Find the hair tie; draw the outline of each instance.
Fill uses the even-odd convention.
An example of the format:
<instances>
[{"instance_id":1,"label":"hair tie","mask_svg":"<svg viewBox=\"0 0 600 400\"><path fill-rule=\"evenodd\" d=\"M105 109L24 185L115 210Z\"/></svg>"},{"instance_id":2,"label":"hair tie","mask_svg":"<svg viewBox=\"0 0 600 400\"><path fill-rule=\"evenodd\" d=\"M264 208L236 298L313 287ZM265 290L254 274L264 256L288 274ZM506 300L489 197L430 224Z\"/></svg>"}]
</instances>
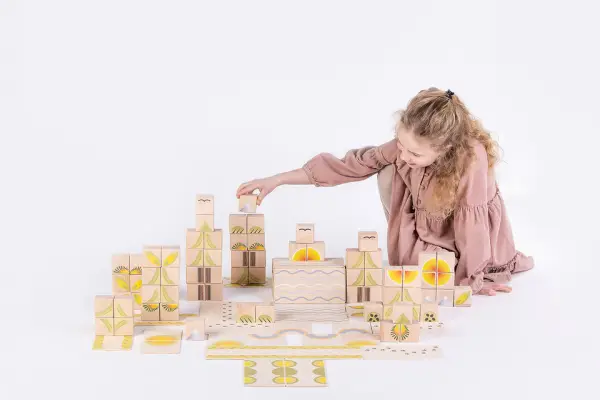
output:
<instances>
[{"instance_id":1,"label":"hair tie","mask_svg":"<svg viewBox=\"0 0 600 400\"><path fill-rule=\"evenodd\" d=\"M453 93L450 89L448 89L445 94L446 94L446 96L450 99L452 99L453 94L454 96L454 91Z\"/></svg>"}]
</instances>

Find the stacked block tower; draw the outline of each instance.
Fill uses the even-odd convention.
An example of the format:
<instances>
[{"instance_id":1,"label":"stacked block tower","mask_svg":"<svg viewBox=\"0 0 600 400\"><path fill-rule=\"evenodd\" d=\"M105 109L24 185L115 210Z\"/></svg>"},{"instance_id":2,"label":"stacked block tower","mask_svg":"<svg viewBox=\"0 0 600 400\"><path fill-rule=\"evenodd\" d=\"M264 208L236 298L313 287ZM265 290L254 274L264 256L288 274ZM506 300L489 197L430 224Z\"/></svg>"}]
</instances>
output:
<instances>
[{"instance_id":1,"label":"stacked block tower","mask_svg":"<svg viewBox=\"0 0 600 400\"><path fill-rule=\"evenodd\" d=\"M103 336L126 336L133 335L134 325L133 295L100 295L95 297L94 304L96 335Z\"/></svg>"},{"instance_id":2,"label":"stacked block tower","mask_svg":"<svg viewBox=\"0 0 600 400\"><path fill-rule=\"evenodd\" d=\"M141 308L141 296L142 276L143 254L114 254L112 257L112 291L113 295L131 295L134 300L134 310L139 311Z\"/></svg>"},{"instance_id":3,"label":"stacked block tower","mask_svg":"<svg viewBox=\"0 0 600 400\"><path fill-rule=\"evenodd\" d=\"M214 229L214 196L199 194L196 198L196 228L186 230L186 273L187 301L210 300L223 300L222 260L222 253L223 231L219 229Z\"/></svg>"},{"instance_id":4,"label":"stacked block tower","mask_svg":"<svg viewBox=\"0 0 600 400\"><path fill-rule=\"evenodd\" d=\"M315 231L314 230L314 224L301 223L296 225L296 241L289 241L289 257L290 261L321 261L325 259L325 243L322 241L315 241L314 238Z\"/></svg>"},{"instance_id":5,"label":"stacked block tower","mask_svg":"<svg viewBox=\"0 0 600 400\"><path fill-rule=\"evenodd\" d=\"M383 277L382 252L378 245L378 236L377 232L367 231L358 232L358 248L347 248L346 254L347 303L381 302L383 294Z\"/></svg>"},{"instance_id":6,"label":"stacked block tower","mask_svg":"<svg viewBox=\"0 0 600 400\"><path fill-rule=\"evenodd\" d=\"M244 214L230 214L229 221L230 244L231 258L231 283L243 286L250 285L264 285L266 282L266 258L265 235L265 225L264 214L256 214L257 202L257 195L241 195L239 201L239 211Z\"/></svg>"},{"instance_id":7,"label":"stacked block tower","mask_svg":"<svg viewBox=\"0 0 600 400\"><path fill-rule=\"evenodd\" d=\"M179 321L180 250L179 246L145 246L143 250L145 261L142 267L142 308L141 319L144 321Z\"/></svg>"}]
</instances>

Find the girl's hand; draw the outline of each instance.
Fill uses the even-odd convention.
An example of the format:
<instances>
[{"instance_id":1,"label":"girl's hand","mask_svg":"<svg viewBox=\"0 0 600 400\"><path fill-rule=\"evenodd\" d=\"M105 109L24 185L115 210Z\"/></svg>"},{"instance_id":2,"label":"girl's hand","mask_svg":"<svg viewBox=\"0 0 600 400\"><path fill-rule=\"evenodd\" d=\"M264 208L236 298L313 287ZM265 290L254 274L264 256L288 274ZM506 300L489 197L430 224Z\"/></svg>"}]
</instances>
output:
<instances>
[{"instance_id":1,"label":"girl's hand","mask_svg":"<svg viewBox=\"0 0 600 400\"><path fill-rule=\"evenodd\" d=\"M494 296L498 293L496 292L502 292L509 293L513 290L510 286L503 284L496 283L490 282L485 282L482 288L477 294L482 295Z\"/></svg>"},{"instance_id":2,"label":"girl's hand","mask_svg":"<svg viewBox=\"0 0 600 400\"><path fill-rule=\"evenodd\" d=\"M257 204L260 205L265 196L273 191L279 184L279 180L275 177L268 177L270 178L257 179L241 184L237 190L236 196L239 198L242 195L248 194L252 194L255 190L259 189L259 195L257 199Z\"/></svg>"}]
</instances>

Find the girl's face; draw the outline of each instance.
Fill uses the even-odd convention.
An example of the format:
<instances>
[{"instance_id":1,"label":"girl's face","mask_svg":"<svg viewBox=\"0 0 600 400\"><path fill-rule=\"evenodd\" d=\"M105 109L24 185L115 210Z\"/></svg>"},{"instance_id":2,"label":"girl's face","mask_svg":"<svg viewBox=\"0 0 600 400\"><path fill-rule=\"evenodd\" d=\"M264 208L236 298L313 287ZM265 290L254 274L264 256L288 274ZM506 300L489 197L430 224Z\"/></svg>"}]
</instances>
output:
<instances>
[{"instance_id":1,"label":"girl's face","mask_svg":"<svg viewBox=\"0 0 600 400\"><path fill-rule=\"evenodd\" d=\"M412 132L403 127L399 127L396 136L398 149L400 150L399 158L412 168L423 168L432 164L441 154L441 153L433 148L428 140L416 137Z\"/></svg>"}]
</instances>

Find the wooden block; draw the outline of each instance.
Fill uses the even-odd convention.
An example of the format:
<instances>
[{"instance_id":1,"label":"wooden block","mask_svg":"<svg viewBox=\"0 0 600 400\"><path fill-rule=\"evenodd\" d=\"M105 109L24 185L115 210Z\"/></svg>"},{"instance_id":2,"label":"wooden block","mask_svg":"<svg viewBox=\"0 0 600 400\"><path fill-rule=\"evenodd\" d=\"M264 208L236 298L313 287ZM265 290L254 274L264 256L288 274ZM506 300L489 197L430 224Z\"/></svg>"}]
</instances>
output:
<instances>
[{"instance_id":1,"label":"wooden block","mask_svg":"<svg viewBox=\"0 0 600 400\"><path fill-rule=\"evenodd\" d=\"M230 214L229 219L229 234L248 234L247 227L247 223L248 225L247 218L249 216L242 214Z\"/></svg>"},{"instance_id":2,"label":"wooden block","mask_svg":"<svg viewBox=\"0 0 600 400\"><path fill-rule=\"evenodd\" d=\"M472 288L469 286L458 286L454 288L454 307L470 307L472 304Z\"/></svg>"},{"instance_id":3,"label":"wooden block","mask_svg":"<svg viewBox=\"0 0 600 400\"><path fill-rule=\"evenodd\" d=\"M177 246L164 246L161 248L162 260L162 267L180 267L180 248Z\"/></svg>"},{"instance_id":4,"label":"wooden block","mask_svg":"<svg viewBox=\"0 0 600 400\"><path fill-rule=\"evenodd\" d=\"M397 342L397 335L396 333L393 337L392 334L394 328L397 324L392 323L391 321L383 320L380 324L380 341L383 342Z\"/></svg>"},{"instance_id":5,"label":"wooden block","mask_svg":"<svg viewBox=\"0 0 600 400\"><path fill-rule=\"evenodd\" d=\"M455 277L454 273L450 273L440 272L437 275L437 288L440 289L449 289L453 290L455 285L454 286Z\"/></svg>"},{"instance_id":6,"label":"wooden block","mask_svg":"<svg viewBox=\"0 0 600 400\"><path fill-rule=\"evenodd\" d=\"M437 284L437 257L435 253L420 252L418 258L419 256L419 268L421 271L421 277L422 287L427 288L435 288Z\"/></svg>"},{"instance_id":7,"label":"wooden block","mask_svg":"<svg viewBox=\"0 0 600 400\"><path fill-rule=\"evenodd\" d=\"M346 307L346 312L348 316L349 317L364 318L364 303L347 303L345 309Z\"/></svg>"},{"instance_id":8,"label":"wooden block","mask_svg":"<svg viewBox=\"0 0 600 400\"><path fill-rule=\"evenodd\" d=\"M114 320L114 336L122 336L133 335L134 327L134 322L133 317L115 317Z\"/></svg>"},{"instance_id":9,"label":"wooden block","mask_svg":"<svg viewBox=\"0 0 600 400\"><path fill-rule=\"evenodd\" d=\"M222 229L216 229L211 232L203 232L204 238L204 248L207 249L218 250L222 249L223 237L223 233Z\"/></svg>"},{"instance_id":10,"label":"wooden block","mask_svg":"<svg viewBox=\"0 0 600 400\"><path fill-rule=\"evenodd\" d=\"M159 303L161 298L160 291L161 285L143 285L141 293L142 297L142 303Z\"/></svg>"},{"instance_id":11,"label":"wooden block","mask_svg":"<svg viewBox=\"0 0 600 400\"><path fill-rule=\"evenodd\" d=\"M141 292L137 292L139 293L132 293L132 295L134 302L134 311L139 311L141 310L142 302Z\"/></svg>"},{"instance_id":12,"label":"wooden block","mask_svg":"<svg viewBox=\"0 0 600 400\"><path fill-rule=\"evenodd\" d=\"M180 267L163 267L161 273L161 280L160 284L163 286L178 286L180 282Z\"/></svg>"},{"instance_id":13,"label":"wooden block","mask_svg":"<svg viewBox=\"0 0 600 400\"><path fill-rule=\"evenodd\" d=\"M230 250L233 251L247 251L248 249L248 235L246 234L231 234L230 237Z\"/></svg>"},{"instance_id":14,"label":"wooden block","mask_svg":"<svg viewBox=\"0 0 600 400\"><path fill-rule=\"evenodd\" d=\"M403 266L403 287L421 288L422 282L420 271L418 266Z\"/></svg>"},{"instance_id":15,"label":"wooden block","mask_svg":"<svg viewBox=\"0 0 600 400\"><path fill-rule=\"evenodd\" d=\"M186 283L204 283L204 268L202 267L186 267Z\"/></svg>"},{"instance_id":16,"label":"wooden block","mask_svg":"<svg viewBox=\"0 0 600 400\"><path fill-rule=\"evenodd\" d=\"M379 249L375 251L370 251L364 252L365 254L365 269L382 269L383 265L382 257L382 253L381 249Z\"/></svg>"},{"instance_id":17,"label":"wooden block","mask_svg":"<svg viewBox=\"0 0 600 400\"><path fill-rule=\"evenodd\" d=\"M175 303L179 303L179 287L177 286L161 286L161 290L160 303L167 303L171 304Z\"/></svg>"},{"instance_id":18,"label":"wooden block","mask_svg":"<svg viewBox=\"0 0 600 400\"><path fill-rule=\"evenodd\" d=\"M419 338L420 330L420 324L396 324L389 321L382 321L380 327L380 340L383 342L418 342Z\"/></svg>"},{"instance_id":19,"label":"wooden block","mask_svg":"<svg viewBox=\"0 0 600 400\"><path fill-rule=\"evenodd\" d=\"M413 320L413 303L407 303L401 302L399 303L394 303L392 306L392 313L388 318L386 315L386 320L390 320L396 324L411 324ZM420 316L416 315L416 322L419 322L419 317Z\"/></svg>"},{"instance_id":20,"label":"wooden block","mask_svg":"<svg viewBox=\"0 0 600 400\"><path fill-rule=\"evenodd\" d=\"M143 253L146 259L144 266L155 267L162 267L162 248L159 246L143 246Z\"/></svg>"},{"instance_id":21,"label":"wooden block","mask_svg":"<svg viewBox=\"0 0 600 400\"><path fill-rule=\"evenodd\" d=\"M248 266L251 268L266 268L266 252L264 251L251 251L249 252L248 253Z\"/></svg>"},{"instance_id":22,"label":"wooden block","mask_svg":"<svg viewBox=\"0 0 600 400\"><path fill-rule=\"evenodd\" d=\"M265 235L264 233L262 234L248 234L247 237L248 250L253 251L265 251Z\"/></svg>"},{"instance_id":23,"label":"wooden block","mask_svg":"<svg viewBox=\"0 0 600 400\"><path fill-rule=\"evenodd\" d=\"M142 271L142 285L160 285L161 280L160 271L161 273L161 268L155 267L157 268L154 268L144 267Z\"/></svg>"},{"instance_id":24,"label":"wooden block","mask_svg":"<svg viewBox=\"0 0 600 400\"><path fill-rule=\"evenodd\" d=\"M206 232L201 232L194 229L186 229L186 249L203 249L205 244L204 240Z\"/></svg>"},{"instance_id":25,"label":"wooden block","mask_svg":"<svg viewBox=\"0 0 600 400\"><path fill-rule=\"evenodd\" d=\"M325 242L321 241L316 241L310 244L307 244L307 261L321 261L325 260Z\"/></svg>"},{"instance_id":26,"label":"wooden block","mask_svg":"<svg viewBox=\"0 0 600 400\"><path fill-rule=\"evenodd\" d=\"M366 301L373 302L382 302L383 300L383 287L381 286L370 286L368 287L364 287L365 297Z\"/></svg>"},{"instance_id":27,"label":"wooden block","mask_svg":"<svg viewBox=\"0 0 600 400\"><path fill-rule=\"evenodd\" d=\"M204 283L209 284L222 283L222 267L205 267L204 270Z\"/></svg>"},{"instance_id":28,"label":"wooden block","mask_svg":"<svg viewBox=\"0 0 600 400\"><path fill-rule=\"evenodd\" d=\"M130 254L113 254L111 262L112 266L112 274L121 274L128 275L130 270Z\"/></svg>"},{"instance_id":29,"label":"wooden block","mask_svg":"<svg viewBox=\"0 0 600 400\"><path fill-rule=\"evenodd\" d=\"M255 316L256 322L263 323L271 323L275 322L275 309L274 305L270 304L257 304L255 307Z\"/></svg>"},{"instance_id":30,"label":"wooden block","mask_svg":"<svg viewBox=\"0 0 600 400\"><path fill-rule=\"evenodd\" d=\"M205 330L205 317L189 317L185 319L185 323L183 335L183 339L187 340L202 341L207 340L208 336Z\"/></svg>"},{"instance_id":31,"label":"wooden block","mask_svg":"<svg viewBox=\"0 0 600 400\"><path fill-rule=\"evenodd\" d=\"M247 269L249 274L248 280L248 284L265 284L266 282L266 268L260 267L257 268L251 267Z\"/></svg>"},{"instance_id":32,"label":"wooden block","mask_svg":"<svg viewBox=\"0 0 600 400\"><path fill-rule=\"evenodd\" d=\"M205 286L205 300L210 301L222 301L223 299L223 284L208 284L206 285Z\"/></svg>"},{"instance_id":33,"label":"wooden block","mask_svg":"<svg viewBox=\"0 0 600 400\"><path fill-rule=\"evenodd\" d=\"M160 307L159 303L142 303L141 312L141 321L160 321L160 313L159 309Z\"/></svg>"},{"instance_id":34,"label":"wooden block","mask_svg":"<svg viewBox=\"0 0 600 400\"><path fill-rule=\"evenodd\" d=\"M251 194L247 195L241 195L239 199L239 206L238 208L240 212L251 213L256 213L257 207L257 205L258 195L254 194Z\"/></svg>"},{"instance_id":35,"label":"wooden block","mask_svg":"<svg viewBox=\"0 0 600 400\"><path fill-rule=\"evenodd\" d=\"M400 324L400 329L399 342L403 342L414 343L419 342L420 332L420 323L414 324Z\"/></svg>"},{"instance_id":36,"label":"wooden block","mask_svg":"<svg viewBox=\"0 0 600 400\"><path fill-rule=\"evenodd\" d=\"M114 274L112 276L112 290L113 294L126 293L130 292L130 275Z\"/></svg>"},{"instance_id":37,"label":"wooden block","mask_svg":"<svg viewBox=\"0 0 600 400\"><path fill-rule=\"evenodd\" d=\"M256 303L239 303L235 303L234 312L234 318L237 323L255 323Z\"/></svg>"},{"instance_id":38,"label":"wooden block","mask_svg":"<svg viewBox=\"0 0 600 400\"><path fill-rule=\"evenodd\" d=\"M294 241L290 241L289 244L289 259L293 261L306 261L307 259L307 245L305 244L301 244Z\"/></svg>"},{"instance_id":39,"label":"wooden block","mask_svg":"<svg viewBox=\"0 0 600 400\"><path fill-rule=\"evenodd\" d=\"M235 284L244 285L242 286L248 285L249 281L249 268L247 267L240 267L242 268L234 267L232 265L231 272L231 283Z\"/></svg>"},{"instance_id":40,"label":"wooden block","mask_svg":"<svg viewBox=\"0 0 600 400\"><path fill-rule=\"evenodd\" d=\"M434 288L422 288L422 300L421 304L437 304L436 301L436 289Z\"/></svg>"},{"instance_id":41,"label":"wooden block","mask_svg":"<svg viewBox=\"0 0 600 400\"><path fill-rule=\"evenodd\" d=\"M140 275L130 275L130 291L136 293L141 291L142 283L142 276Z\"/></svg>"},{"instance_id":42,"label":"wooden block","mask_svg":"<svg viewBox=\"0 0 600 400\"><path fill-rule=\"evenodd\" d=\"M247 216L246 225L247 229L246 230L248 234L265 234L265 225L264 214L252 214Z\"/></svg>"},{"instance_id":43,"label":"wooden block","mask_svg":"<svg viewBox=\"0 0 600 400\"><path fill-rule=\"evenodd\" d=\"M214 214L214 196L206 194L196 194L196 201L195 214Z\"/></svg>"},{"instance_id":44,"label":"wooden block","mask_svg":"<svg viewBox=\"0 0 600 400\"><path fill-rule=\"evenodd\" d=\"M211 267L222 266L222 251L224 250L218 249L204 249L204 266L207 267Z\"/></svg>"},{"instance_id":45,"label":"wooden block","mask_svg":"<svg viewBox=\"0 0 600 400\"><path fill-rule=\"evenodd\" d=\"M249 265L249 252L247 251L231 251L231 267L234 268L248 267Z\"/></svg>"},{"instance_id":46,"label":"wooden block","mask_svg":"<svg viewBox=\"0 0 600 400\"><path fill-rule=\"evenodd\" d=\"M136 253L134 254L130 254L130 275L141 275L143 267L151 267L151 265L148 261L144 254L140 253Z\"/></svg>"},{"instance_id":47,"label":"wooden block","mask_svg":"<svg viewBox=\"0 0 600 400\"><path fill-rule=\"evenodd\" d=\"M363 269L347 269L346 272L346 278L347 286L365 286L365 270Z\"/></svg>"},{"instance_id":48,"label":"wooden block","mask_svg":"<svg viewBox=\"0 0 600 400\"><path fill-rule=\"evenodd\" d=\"M202 284L197 284L189 283L185 286L187 287L186 296L186 300L189 301L199 301L204 300L204 285Z\"/></svg>"},{"instance_id":49,"label":"wooden block","mask_svg":"<svg viewBox=\"0 0 600 400\"><path fill-rule=\"evenodd\" d=\"M426 304L421 304L421 315L420 322L431 323L435 323L440 322L439 317L439 309L437 304L433 303Z\"/></svg>"},{"instance_id":50,"label":"wooden block","mask_svg":"<svg viewBox=\"0 0 600 400\"><path fill-rule=\"evenodd\" d=\"M132 295L117 295L114 299L114 317L125 318L133 318L133 307L134 301Z\"/></svg>"},{"instance_id":51,"label":"wooden block","mask_svg":"<svg viewBox=\"0 0 600 400\"><path fill-rule=\"evenodd\" d=\"M368 289L371 289L363 286L351 286L347 288L347 298L346 303L361 303L369 301L368 294Z\"/></svg>"},{"instance_id":52,"label":"wooden block","mask_svg":"<svg viewBox=\"0 0 600 400\"><path fill-rule=\"evenodd\" d=\"M404 287L402 291L402 301L405 302L409 302L415 304L421 304L423 301L423 292L421 287Z\"/></svg>"},{"instance_id":53,"label":"wooden block","mask_svg":"<svg viewBox=\"0 0 600 400\"><path fill-rule=\"evenodd\" d=\"M205 232L214 231L214 215L212 214L197 214L196 217L196 230L198 231Z\"/></svg>"},{"instance_id":54,"label":"wooden block","mask_svg":"<svg viewBox=\"0 0 600 400\"><path fill-rule=\"evenodd\" d=\"M378 233L374 231L359 231L358 234L358 247L359 251L376 251L379 249L378 244Z\"/></svg>"},{"instance_id":55,"label":"wooden block","mask_svg":"<svg viewBox=\"0 0 600 400\"><path fill-rule=\"evenodd\" d=\"M365 302L363 312L365 322L380 322L383 318L383 305L378 302Z\"/></svg>"},{"instance_id":56,"label":"wooden block","mask_svg":"<svg viewBox=\"0 0 600 400\"><path fill-rule=\"evenodd\" d=\"M95 334L98 335L104 335L108 336L110 335L114 335L114 318L110 317L110 318L106 317L104 318L96 318L95 321Z\"/></svg>"},{"instance_id":57,"label":"wooden block","mask_svg":"<svg viewBox=\"0 0 600 400\"><path fill-rule=\"evenodd\" d=\"M314 243L314 224L302 223L298 223L300 224L296 224L296 243L303 244L310 244Z\"/></svg>"},{"instance_id":58,"label":"wooden block","mask_svg":"<svg viewBox=\"0 0 600 400\"><path fill-rule=\"evenodd\" d=\"M390 266L385 269L384 278L384 286L389 287L403 287L403 271L402 267L394 266Z\"/></svg>"},{"instance_id":59,"label":"wooden block","mask_svg":"<svg viewBox=\"0 0 600 400\"><path fill-rule=\"evenodd\" d=\"M448 252L444 251L442 252L437 252L436 256L437 258L437 269L438 273L455 273L456 259L454 252Z\"/></svg>"},{"instance_id":60,"label":"wooden block","mask_svg":"<svg viewBox=\"0 0 600 400\"><path fill-rule=\"evenodd\" d=\"M454 290L453 288L451 289L437 289L436 292L436 301L437 305L445 307L453 307L454 305Z\"/></svg>"},{"instance_id":61,"label":"wooden block","mask_svg":"<svg viewBox=\"0 0 600 400\"><path fill-rule=\"evenodd\" d=\"M346 251L346 265L347 269L353 269L355 268L364 269L365 265L365 253L358 250L358 248L348 248Z\"/></svg>"},{"instance_id":62,"label":"wooden block","mask_svg":"<svg viewBox=\"0 0 600 400\"><path fill-rule=\"evenodd\" d=\"M383 297L382 301L384 305L393 305L391 304L402 302L403 295L402 291L403 291L401 287L384 287L383 290Z\"/></svg>"},{"instance_id":63,"label":"wooden block","mask_svg":"<svg viewBox=\"0 0 600 400\"><path fill-rule=\"evenodd\" d=\"M160 303L160 311L159 315L160 321L179 321L179 307L178 303Z\"/></svg>"},{"instance_id":64,"label":"wooden block","mask_svg":"<svg viewBox=\"0 0 600 400\"><path fill-rule=\"evenodd\" d=\"M94 299L94 313L96 318L113 318L114 314L114 295L96 295Z\"/></svg>"},{"instance_id":65,"label":"wooden block","mask_svg":"<svg viewBox=\"0 0 600 400\"><path fill-rule=\"evenodd\" d=\"M365 274L365 286L382 286L383 284L383 269L366 269L364 270Z\"/></svg>"},{"instance_id":66,"label":"wooden block","mask_svg":"<svg viewBox=\"0 0 600 400\"><path fill-rule=\"evenodd\" d=\"M187 249L186 252L186 266L189 267L200 267L204 266L204 249Z\"/></svg>"}]
</instances>

